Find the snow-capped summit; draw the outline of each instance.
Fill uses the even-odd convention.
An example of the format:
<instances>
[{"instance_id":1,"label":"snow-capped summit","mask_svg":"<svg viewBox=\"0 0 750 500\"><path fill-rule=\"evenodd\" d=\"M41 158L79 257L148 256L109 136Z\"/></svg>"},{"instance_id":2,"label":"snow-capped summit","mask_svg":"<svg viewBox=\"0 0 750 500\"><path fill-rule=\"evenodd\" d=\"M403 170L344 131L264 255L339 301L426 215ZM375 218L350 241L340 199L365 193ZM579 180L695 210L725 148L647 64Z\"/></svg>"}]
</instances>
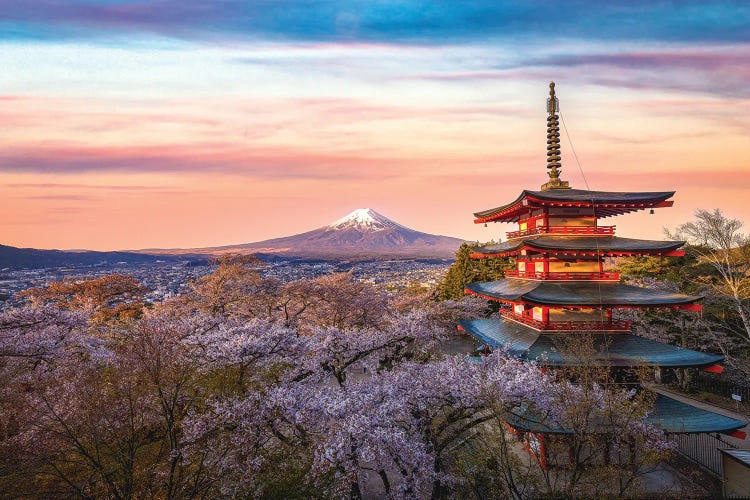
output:
<instances>
[{"instance_id":1,"label":"snow-capped summit","mask_svg":"<svg viewBox=\"0 0 750 500\"><path fill-rule=\"evenodd\" d=\"M355 258L406 257L451 258L464 240L445 236L433 235L408 228L369 208L359 208L326 226L299 234L252 243L222 247L222 251L232 251L275 254L287 256L332 259L345 258L350 259Z\"/></svg>"},{"instance_id":2,"label":"snow-capped summit","mask_svg":"<svg viewBox=\"0 0 750 500\"><path fill-rule=\"evenodd\" d=\"M340 230L353 228L361 230L380 231L388 229L408 229L401 225L381 214L369 208L361 208L353 211L347 215L331 223L328 228L335 230Z\"/></svg>"}]
</instances>

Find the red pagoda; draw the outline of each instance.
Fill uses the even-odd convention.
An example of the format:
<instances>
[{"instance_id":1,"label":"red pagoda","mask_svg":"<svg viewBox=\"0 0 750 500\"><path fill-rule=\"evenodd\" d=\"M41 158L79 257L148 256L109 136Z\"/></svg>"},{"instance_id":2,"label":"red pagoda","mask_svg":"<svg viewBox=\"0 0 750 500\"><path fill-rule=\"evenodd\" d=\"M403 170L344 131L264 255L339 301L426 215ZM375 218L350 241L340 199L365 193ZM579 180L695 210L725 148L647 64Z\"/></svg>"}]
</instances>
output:
<instances>
[{"instance_id":1,"label":"red pagoda","mask_svg":"<svg viewBox=\"0 0 750 500\"><path fill-rule=\"evenodd\" d=\"M465 292L500 303L500 318L461 321L459 327L479 341L485 349L504 349L507 355L549 367L578 365L580 361L563 348L571 338L584 332L593 339L595 363L615 369L643 366L667 368L695 367L720 374L722 356L676 347L631 334L630 322L616 319L612 311L632 308L673 309L700 311L699 297L621 284L619 273L604 269L605 258L637 256L681 256L684 242L641 240L615 236L615 225L600 225L599 220L632 212L672 206L674 192L609 192L574 189L559 177L561 172L558 116L559 104L551 82L547 110L547 165L549 180L538 190L524 190L513 202L474 214L476 223L502 222L518 224L517 230L507 233L507 241L491 246L474 248L473 258L514 257L517 268L506 272L506 280L468 284ZM747 423L695 407L657 393L655 407L649 419L668 433L695 433L718 432L744 437L738 430ZM520 431L540 431L521 425Z\"/></svg>"}]
</instances>

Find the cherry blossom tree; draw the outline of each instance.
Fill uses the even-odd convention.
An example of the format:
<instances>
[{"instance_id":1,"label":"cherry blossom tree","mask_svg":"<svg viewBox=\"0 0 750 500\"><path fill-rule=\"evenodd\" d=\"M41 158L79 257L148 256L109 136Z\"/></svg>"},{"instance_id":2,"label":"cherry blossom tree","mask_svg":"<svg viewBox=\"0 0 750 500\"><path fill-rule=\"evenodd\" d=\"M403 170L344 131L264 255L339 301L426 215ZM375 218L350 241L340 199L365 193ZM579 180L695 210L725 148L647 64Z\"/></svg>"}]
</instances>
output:
<instances>
[{"instance_id":1,"label":"cherry blossom tree","mask_svg":"<svg viewBox=\"0 0 750 500\"><path fill-rule=\"evenodd\" d=\"M252 255L225 255L214 262L218 265L212 272L190 283L191 292L173 299L170 304L173 310L184 313L198 311L205 314L238 317L252 317L254 312L252 307L256 289L261 284L262 280L258 270L262 263L258 258Z\"/></svg>"},{"instance_id":2,"label":"cherry blossom tree","mask_svg":"<svg viewBox=\"0 0 750 500\"><path fill-rule=\"evenodd\" d=\"M188 344L182 340L207 323L203 318L181 319L147 316L124 327L93 325L86 314L45 308L4 314L0 323L6 326L4 356L0 356L4 375L2 415L7 430L3 444L3 461L16 462L19 475L35 478L28 486L28 492L39 488L41 482L49 492L78 496L124 498L158 496L173 498L192 494L202 488L200 468L184 468L179 453L181 446L181 423L187 411L201 400L201 388ZM11 365L9 360L25 360L25 365ZM24 483L16 479L14 489L19 492ZM6 376L9 366L15 369L13 378Z\"/></svg>"},{"instance_id":3,"label":"cherry blossom tree","mask_svg":"<svg viewBox=\"0 0 750 500\"><path fill-rule=\"evenodd\" d=\"M274 454L264 452L273 447L287 448L290 454L301 449L314 450L310 470L313 486L327 485L329 493L337 496L360 495L372 476L379 478L385 494L395 497L425 496L449 483L449 477L442 468L446 451L472 429L492 417L486 410L488 401L504 404L509 408L536 401L545 405L545 375L531 365L519 365L497 356L479 365L455 357L429 363L404 362L398 368L338 386L313 377L280 385L259 396L237 397L215 402L212 412L196 417L188 426L198 449L217 450L213 462L217 475L222 476L233 494L253 494L262 486L254 482L265 465L262 457ZM258 450L257 454L248 454L246 450Z\"/></svg>"},{"instance_id":4,"label":"cherry blossom tree","mask_svg":"<svg viewBox=\"0 0 750 500\"><path fill-rule=\"evenodd\" d=\"M37 306L46 305L54 305L60 308L78 311L92 311L91 320L98 323L105 323L112 320L125 320L139 317L144 307L143 298L147 290L137 279L132 276L114 274L90 279L68 279L60 281L54 281L43 287L26 290L20 293L21 297L25 298L32 304Z\"/></svg>"},{"instance_id":5,"label":"cherry blossom tree","mask_svg":"<svg viewBox=\"0 0 750 500\"><path fill-rule=\"evenodd\" d=\"M478 316L485 306L479 301L420 302L413 297L389 296L370 284L361 284L344 274L285 285L263 281L248 266L223 263L221 273L197 284L189 296L157 306L127 321L93 322L91 308L73 309L40 303L0 314L0 454L0 487L8 485L23 495L40 489L49 495L122 498L211 496L388 497L446 497L470 482L461 466L467 447L484 452L498 435L510 443L495 468L479 467L485 475L504 470L504 491L513 492L513 484L532 483L536 491L577 493L592 483L586 469L591 440L582 444L575 481L561 482L539 472L533 477L517 467L516 438L506 432L505 424L531 420L560 428L584 430L592 414L621 449L656 450L662 436L641 421L648 403L641 404L636 393L610 391L602 383L572 384L531 364L522 364L495 353L478 362L442 355L439 346L455 331L455 319Z\"/></svg>"}]
</instances>

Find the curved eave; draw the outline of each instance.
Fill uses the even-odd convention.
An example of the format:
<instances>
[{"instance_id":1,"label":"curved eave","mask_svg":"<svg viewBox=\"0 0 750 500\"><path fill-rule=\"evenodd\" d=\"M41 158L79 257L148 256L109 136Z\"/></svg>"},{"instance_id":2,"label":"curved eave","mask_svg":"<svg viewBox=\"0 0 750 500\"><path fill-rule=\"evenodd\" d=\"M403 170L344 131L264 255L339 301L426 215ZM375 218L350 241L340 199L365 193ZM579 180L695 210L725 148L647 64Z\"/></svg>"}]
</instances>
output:
<instances>
[{"instance_id":1,"label":"curved eave","mask_svg":"<svg viewBox=\"0 0 750 500\"><path fill-rule=\"evenodd\" d=\"M516 222L526 214L530 208L557 207L593 208L595 216L601 218L652 208L673 206L673 201L667 201L675 192L637 192L631 193L594 191L570 189L570 190L532 191L524 190L517 199L510 203L499 207L474 213L475 223L498 222Z\"/></svg>"},{"instance_id":2,"label":"curved eave","mask_svg":"<svg viewBox=\"0 0 750 500\"><path fill-rule=\"evenodd\" d=\"M478 224L480 223L496 221L507 221L518 220L514 218L518 211L525 208L522 201L527 197L527 192L525 189L514 201L502 206L491 209L480 211L473 214L475 218L474 222Z\"/></svg>"},{"instance_id":3,"label":"curved eave","mask_svg":"<svg viewBox=\"0 0 750 500\"><path fill-rule=\"evenodd\" d=\"M514 255L521 251L525 245L525 241L521 239L504 242L496 245L486 246L477 246L472 248L472 253L470 254L472 258L497 257Z\"/></svg>"},{"instance_id":4,"label":"curved eave","mask_svg":"<svg viewBox=\"0 0 750 500\"><path fill-rule=\"evenodd\" d=\"M660 428L666 433L672 434L689 433L702 433L717 432L729 434L746 426L747 422L722 415L685 403L661 394L657 394L654 410L646 419L646 421Z\"/></svg>"},{"instance_id":5,"label":"curved eave","mask_svg":"<svg viewBox=\"0 0 750 500\"><path fill-rule=\"evenodd\" d=\"M458 323L461 329L492 349L501 349L510 356L525 361L534 361L543 366L580 366L593 360L602 366L621 367L656 366L676 368L699 367L708 367L724 361L723 356L688 349L663 343L626 333L589 333L594 352L584 358L575 354L576 348L575 341L581 338L581 333L557 334L544 334L520 324L500 319L492 319L463 320Z\"/></svg>"},{"instance_id":6,"label":"curved eave","mask_svg":"<svg viewBox=\"0 0 750 500\"><path fill-rule=\"evenodd\" d=\"M583 236L553 236L544 235L532 237L514 239L496 245L472 248L471 258L503 257L516 255L523 251L552 255L579 256L597 255L614 257L625 256L684 256L684 251L678 249L686 243L682 241L671 241L643 240L610 236L601 237Z\"/></svg>"},{"instance_id":7,"label":"curved eave","mask_svg":"<svg viewBox=\"0 0 750 500\"><path fill-rule=\"evenodd\" d=\"M517 255L522 251L542 253L559 256L578 256L582 257L591 256L618 257L652 256L675 257L682 257L686 253L682 250L661 251L653 250L632 250L628 251L610 250L583 250L553 251L545 250L530 246L523 246L516 250L501 251L481 250L474 251L470 254L470 258L478 259L485 258L492 258L509 257Z\"/></svg>"},{"instance_id":8,"label":"curved eave","mask_svg":"<svg viewBox=\"0 0 750 500\"><path fill-rule=\"evenodd\" d=\"M506 321L501 319L477 319L473 320L460 320L458 324L460 329L480 341L491 349L502 349L510 356L520 359L526 359L526 353L541 335L539 332L518 323Z\"/></svg>"},{"instance_id":9,"label":"curved eave","mask_svg":"<svg viewBox=\"0 0 750 500\"><path fill-rule=\"evenodd\" d=\"M530 239L525 239L524 243L531 248L539 250L572 251L635 252L641 252L645 253L654 252L662 253L674 251L684 245L684 241L647 240L610 236L581 236L577 237L561 236L549 236L545 235Z\"/></svg>"},{"instance_id":10,"label":"curved eave","mask_svg":"<svg viewBox=\"0 0 750 500\"><path fill-rule=\"evenodd\" d=\"M532 304L555 306L614 307L673 307L685 309L700 309L698 305L692 306L703 297L653 290L619 283L603 282L577 282L567 283L505 279L492 282L467 284L465 288L466 293L477 295L492 300L508 303L526 302Z\"/></svg>"},{"instance_id":11,"label":"curved eave","mask_svg":"<svg viewBox=\"0 0 750 500\"><path fill-rule=\"evenodd\" d=\"M659 428L668 434L682 434L719 433L730 434L746 426L747 422L729 417L697 407L657 393L653 410L645 419L646 422ZM520 409L508 415L507 421L510 425L519 430L547 434L569 434L573 432L554 422L541 422L537 414ZM591 432L612 432L605 426L592 426Z\"/></svg>"}]
</instances>

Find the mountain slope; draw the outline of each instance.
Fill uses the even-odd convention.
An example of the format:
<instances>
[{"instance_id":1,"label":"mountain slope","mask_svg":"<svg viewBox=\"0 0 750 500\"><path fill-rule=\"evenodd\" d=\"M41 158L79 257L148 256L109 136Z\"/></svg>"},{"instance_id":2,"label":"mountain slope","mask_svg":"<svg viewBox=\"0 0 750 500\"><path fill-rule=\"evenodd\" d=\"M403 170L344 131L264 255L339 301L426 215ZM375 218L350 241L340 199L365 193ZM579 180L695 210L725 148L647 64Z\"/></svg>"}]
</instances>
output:
<instances>
[{"instance_id":1,"label":"mountain slope","mask_svg":"<svg viewBox=\"0 0 750 500\"><path fill-rule=\"evenodd\" d=\"M300 234L252 243L222 247L213 249L222 252L229 252L233 251L274 253L297 257L338 258L345 257L349 258L381 256L395 256L452 258L463 240L456 238L425 233L413 230L402 225L369 208L358 209L326 226Z\"/></svg>"}]
</instances>

